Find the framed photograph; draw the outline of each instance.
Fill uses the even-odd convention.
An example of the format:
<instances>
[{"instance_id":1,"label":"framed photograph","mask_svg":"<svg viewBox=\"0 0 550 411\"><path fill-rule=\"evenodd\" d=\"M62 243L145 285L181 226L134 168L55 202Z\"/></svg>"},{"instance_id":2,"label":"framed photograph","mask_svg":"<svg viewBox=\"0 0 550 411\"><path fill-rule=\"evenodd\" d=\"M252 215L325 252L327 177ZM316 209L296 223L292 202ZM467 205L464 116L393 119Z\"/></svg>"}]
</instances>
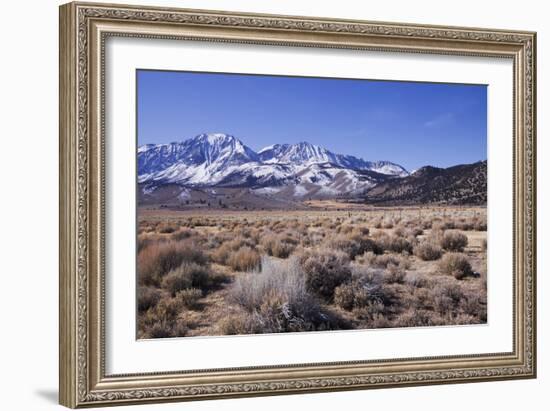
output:
<instances>
[{"instance_id":1,"label":"framed photograph","mask_svg":"<svg viewBox=\"0 0 550 411\"><path fill-rule=\"evenodd\" d=\"M69 407L109 405L529 378L536 376L535 203L535 137L536 35L526 32L84 3L70 3L60 7L60 403Z\"/></svg>"}]
</instances>

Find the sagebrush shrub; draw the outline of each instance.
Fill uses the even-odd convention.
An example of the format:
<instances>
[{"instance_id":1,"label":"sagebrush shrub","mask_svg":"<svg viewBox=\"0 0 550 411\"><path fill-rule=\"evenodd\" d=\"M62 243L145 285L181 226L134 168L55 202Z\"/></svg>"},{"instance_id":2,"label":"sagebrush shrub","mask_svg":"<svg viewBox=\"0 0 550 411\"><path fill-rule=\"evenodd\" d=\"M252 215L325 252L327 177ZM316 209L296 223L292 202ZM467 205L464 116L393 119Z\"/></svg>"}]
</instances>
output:
<instances>
[{"instance_id":1,"label":"sagebrush shrub","mask_svg":"<svg viewBox=\"0 0 550 411\"><path fill-rule=\"evenodd\" d=\"M202 293L201 289L195 288L187 288L180 291L176 294L176 298L180 300L184 307L192 309L197 307L198 303L198 300L202 297Z\"/></svg>"},{"instance_id":2,"label":"sagebrush shrub","mask_svg":"<svg viewBox=\"0 0 550 411\"><path fill-rule=\"evenodd\" d=\"M334 303L338 306L348 311L352 310L354 306L355 290L356 285L351 283L347 283L339 286L335 288L334 295Z\"/></svg>"},{"instance_id":3,"label":"sagebrush shrub","mask_svg":"<svg viewBox=\"0 0 550 411\"><path fill-rule=\"evenodd\" d=\"M414 254L422 260L426 261L430 261L437 260L441 257L442 253L441 247L429 241L424 241L417 244L414 248Z\"/></svg>"},{"instance_id":4,"label":"sagebrush shrub","mask_svg":"<svg viewBox=\"0 0 550 411\"><path fill-rule=\"evenodd\" d=\"M398 266L402 269L406 269L410 268L410 262L407 257L402 255L388 254L377 255L371 252L367 252L362 256L357 258L356 261L362 264L374 267L383 268L387 268L391 264Z\"/></svg>"},{"instance_id":5,"label":"sagebrush shrub","mask_svg":"<svg viewBox=\"0 0 550 411\"><path fill-rule=\"evenodd\" d=\"M442 258L439 265L442 272L449 275L453 275L457 279L462 279L467 276L472 275L473 271L468 259L464 254L460 253L446 253Z\"/></svg>"},{"instance_id":6,"label":"sagebrush shrub","mask_svg":"<svg viewBox=\"0 0 550 411\"><path fill-rule=\"evenodd\" d=\"M149 308L153 307L157 304L161 297L161 291L153 287L143 286L138 286L137 300L138 310L141 312L147 311Z\"/></svg>"},{"instance_id":7,"label":"sagebrush shrub","mask_svg":"<svg viewBox=\"0 0 550 411\"><path fill-rule=\"evenodd\" d=\"M269 332L300 331L315 329L321 325L325 320L321 313L320 307L316 299L307 289L305 278L296 258L282 261L268 258L264 258L261 264L261 271L243 274L237 278L231 291L230 298L248 312L251 317L244 321L241 317L238 321L241 326L251 327L263 333Z\"/></svg>"},{"instance_id":8,"label":"sagebrush shrub","mask_svg":"<svg viewBox=\"0 0 550 411\"><path fill-rule=\"evenodd\" d=\"M378 251L378 248L374 240L357 234L341 234L331 238L328 242L328 247L340 250L348 255L349 258L353 260L357 256L369 251Z\"/></svg>"},{"instance_id":9,"label":"sagebrush shrub","mask_svg":"<svg viewBox=\"0 0 550 411\"><path fill-rule=\"evenodd\" d=\"M225 316L218 322L217 326L219 334L224 335L234 335L255 333L259 333L260 331L254 329L255 325L249 313L245 312L241 312L241 313Z\"/></svg>"},{"instance_id":10,"label":"sagebrush shrub","mask_svg":"<svg viewBox=\"0 0 550 411\"><path fill-rule=\"evenodd\" d=\"M188 331L187 324L182 320L170 320L162 319L162 320L155 322L152 326L145 330L145 338L161 338L178 337L182 337L186 335Z\"/></svg>"},{"instance_id":11,"label":"sagebrush shrub","mask_svg":"<svg viewBox=\"0 0 550 411\"><path fill-rule=\"evenodd\" d=\"M440 242L441 247L446 250L451 251L462 252L467 245L468 244L468 240L467 236L457 231L446 231L443 236Z\"/></svg>"},{"instance_id":12,"label":"sagebrush shrub","mask_svg":"<svg viewBox=\"0 0 550 411\"><path fill-rule=\"evenodd\" d=\"M422 309L418 310L408 310L398 315L392 322L392 327L405 327L434 326L443 325L446 323L445 319L440 316L437 312Z\"/></svg>"},{"instance_id":13,"label":"sagebrush shrub","mask_svg":"<svg viewBox=\"0 0 550 411\"><path fill-rule=\"evenodd\" d=\"M177 241L181 241L197 235L197 234L198 233L193 230L185 228L183 228L178 231L174 232L171 237L172 240Z\"/></svg>"},{"instance_id":14,"label":"sagebrush shrub","mask_svg":"<svg viewBox=\"0 0 550 411\"><path fill-rule=\"evenodd\" d=\"M464 297L464 293L459 283L455 282L448 281L444 282L440 282L432 289L431 298L435 310L440 314L447 317L452 315L456 310L461 301Z\"/></svg>"},{"instance_id":15,"label":"sagebrush shrub","mask_svg":"<svg viewBox=\"0 0 550 411\"><path fill-rule=\"evenodd\" d=\"M293 239L287 236L279 234L267 234L262 238L260 242L264 249L268 255L280 258L288 258L294 250L296 246L296 241Z\"/></svg>"},{"instance_id":16,"label":"sagebrush shrub","mask_svg":"<svg viewBox=\"0 0 550 411\"><path fill-rule=\"evenodd\" d=\"M166 290L170 292L173 296L180 291L186 289L194 287L204 289L208 288L209 284L209 278L211 273L209 267L196 264L197 263L188 263L186 262L171 271L162 279L162 287Z\"/></svg>"},{"instance_id":17,"label":"sagebrush shrub","mask_svg":"<svg viewBox=\"0 0 550 411\"><path fill-rule=\"evenodd\" d=\"M176 227L170 224L162 224L159 228L159 233L165 234L169 234L174 232L176 231Z\"/></svg>"},{"instance_id":18,"label":"sagebrush shrub","mask_svg":"<svg viewBox=\"0 0 550 411\"><path fill-rule=\"evenodd\" d=\"M305 281L309 290L316 294L328 299L332 298L334 293L334 289L341 284L351 279L351 270L349 264L349 258L344 252L325 249L316 249L305 253L300 257L301 266L305 274Z\"/></svg>"},{"instance_id":19,"label":"sagebrush shrub","mask_svg":"<svg viewBox=\"0 0 550 411\"><path fill-rule=\"evenodd\" d=\"M487 231L487 222L486 218L475 218L473 224L473 226L474 230L479 231Z\"/></svg>"},{"instance_id":20,"label":"sagebrush shrub","mask_svg":"<svg viewBox=\"0 0 550 411\"><path fill-rule=\"evenodd\" d=\"M384 278L385 282L391 284L396 283L401 284L405 282L406 274L406 272L398 266L394 264L389 264L386 269Z\"/></svg>"},{"instance_id":21,"label":"sagebrush shrub","mask_svg":"<svg viewBox=\"0 0 550 411\"><path fill-rule=\"evenodd\" d=\"M214 262L225 265L230 265L228 261L231 256L241 248L246 247L253 249L255 248L255 242L251 238L247 238L243 236L233 237L233 238L223 242L218 248L211 253L211 257Z\"/></svg>"}]
</instances>

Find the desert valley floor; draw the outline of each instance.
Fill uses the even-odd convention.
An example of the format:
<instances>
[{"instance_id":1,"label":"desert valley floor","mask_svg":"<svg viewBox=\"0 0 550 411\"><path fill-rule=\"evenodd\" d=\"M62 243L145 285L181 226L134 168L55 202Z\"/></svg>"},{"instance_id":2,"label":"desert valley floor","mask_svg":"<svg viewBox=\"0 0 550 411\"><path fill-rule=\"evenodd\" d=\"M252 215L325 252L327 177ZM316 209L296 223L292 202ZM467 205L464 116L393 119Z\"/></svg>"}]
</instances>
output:
<instances>
[{"instance_id":1,"label":"desert valley floor","mask_svg":"<svg viewBox=\"0 0 550 411\"><path fill-rule=\"evenodd\" d=\"M422 326L482 324L487 322L486 293L486 207L372 207L360 204L347 205L334 201L313 201L304 204L309 209L296 211L253 211L206 208L182 210L140 207L138 213L138 338L151 338L357 329Z\"/></svg>"}]
</instances>

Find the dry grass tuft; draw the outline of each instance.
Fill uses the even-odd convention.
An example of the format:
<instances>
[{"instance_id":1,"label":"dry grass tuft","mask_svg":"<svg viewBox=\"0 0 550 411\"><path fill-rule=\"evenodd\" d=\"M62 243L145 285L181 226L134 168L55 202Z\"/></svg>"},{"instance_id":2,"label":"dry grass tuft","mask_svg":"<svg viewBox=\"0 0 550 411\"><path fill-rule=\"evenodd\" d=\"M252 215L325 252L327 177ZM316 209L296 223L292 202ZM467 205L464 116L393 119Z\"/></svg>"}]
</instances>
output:
<instances>
[{"instance_id":1,"label":"dry grass tuft","mask_svg":"<svg viewBox=\"0 0 550 411\"><path fill-rule=\"evenodd\" d=\"M282 234L275 234L271 233L266 235L262 238L260 242L262 246L268 255L280 258L288 258L292 253L296 247L297 241L290 237Z\"/></svg>"},{"instance_id":2,"label":"dry grass tuft","mask_svg":"<svg viewBox=\"0 0 550 411\"><path fill-rule=\"evenodd\" d=\"M207 263L207 258L196 244L190 241L182 242L164 242L149 245L139 252L137 257L138 279L141 284L158 286L162 279L162 277L185 262L203 265Z\"/></svg>"},{"instance_id":3,"label":"dry grass tuft","mask_svg":"<svg viewBox=\"0 0 550 411\"><path fill-rule=\"evenodd\" d=\"M247 271L254 270L259 268L261 263L261 258L259 253L254 249L247 246L243 246L231 255L229 257L227 263L233 270L238 271Z\"/></svg>"}]
</instances>

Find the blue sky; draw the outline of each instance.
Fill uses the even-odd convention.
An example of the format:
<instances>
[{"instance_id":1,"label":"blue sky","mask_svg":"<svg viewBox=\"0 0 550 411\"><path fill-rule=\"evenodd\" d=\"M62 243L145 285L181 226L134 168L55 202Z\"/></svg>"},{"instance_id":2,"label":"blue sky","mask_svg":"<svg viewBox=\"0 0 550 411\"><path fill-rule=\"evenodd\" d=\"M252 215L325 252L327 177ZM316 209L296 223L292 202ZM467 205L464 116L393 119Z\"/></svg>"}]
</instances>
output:
<instances>
[{"instance_id":1,"label":"blue sky","mask_svg":"<svg viewBox=\"0 0 550 411\"><path fill-rule=\"evenodd\" d=\"M220 132L232 134L254 150L276 143L293 143L305 141L322 146L336 153L349 154L369 160L390 160L412 170L425 165L444 167L487 159L487 87L482 85L444 84L412 82L336 79L276 76L265 76L137 70L138 116L138 144L182 141L204 132Z\"/></svg>"}]
</instances>

